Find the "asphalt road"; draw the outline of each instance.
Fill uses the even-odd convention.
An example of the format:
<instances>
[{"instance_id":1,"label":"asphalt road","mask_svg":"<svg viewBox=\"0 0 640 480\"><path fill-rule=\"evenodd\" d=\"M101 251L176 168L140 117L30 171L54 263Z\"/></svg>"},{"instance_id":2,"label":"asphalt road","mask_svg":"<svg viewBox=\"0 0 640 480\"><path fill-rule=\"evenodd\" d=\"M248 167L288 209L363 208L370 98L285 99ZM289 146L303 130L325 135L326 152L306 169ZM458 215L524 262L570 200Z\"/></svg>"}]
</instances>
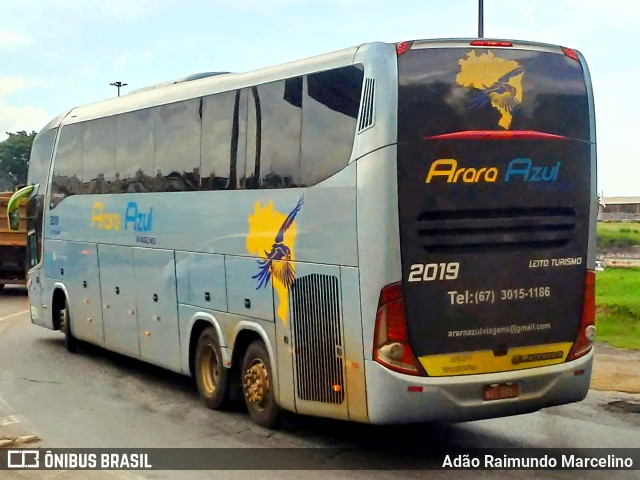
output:
<instances>
[{"instance_id":1,"label":"asphalt road","mask_svg":"<svg viewBox=\"0 0 640 480\"><path fill-rule=\"evenodd\" d=\"M191 379L94 347L85 346L80 354L70 354L64 349L63 335L32 325L29 320L26 289L8 288L0 294L0 438L4 437L2 419L11 419L11 428L41 437L41 447L151 448L172 447L304 448L330 447L343 449L343 454L326 458L327 466L336 470L304 472L304 478L398 478L400 473L386 470L342 470L366 459L379 465L396 465L397 458L386 450L401 448L408 459L429 459L431 449L446 447L474 448L559 447L640 447L640 415L634 411L638 396L594 391L582 402L515 417L456 424L435 424L394 427L379 427L289 415L283 429L275 432L254 426L240 405L233 411L221 412L208 410L201 405ZM248 478L300 478L300 471L128 472L77 472L2 472L2 478ZM505 478L505 472L497 471L405 471L401 475L408 478ZM568 478L576 473L556 471L507 471L507 478ZM607 472L607 478L640 478L640 472ZM603 478L603 472L579 472L582 478Z\"/></svg>"}]
</instances>

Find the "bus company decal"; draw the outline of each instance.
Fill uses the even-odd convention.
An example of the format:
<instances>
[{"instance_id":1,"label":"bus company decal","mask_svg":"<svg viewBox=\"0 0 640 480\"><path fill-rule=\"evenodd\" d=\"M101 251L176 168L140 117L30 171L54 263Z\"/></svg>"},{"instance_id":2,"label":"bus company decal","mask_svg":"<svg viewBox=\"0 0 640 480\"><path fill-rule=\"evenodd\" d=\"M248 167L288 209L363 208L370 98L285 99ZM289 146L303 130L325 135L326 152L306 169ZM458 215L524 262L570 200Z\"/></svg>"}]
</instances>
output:
<instances>
[{"instance_id":1,"label":"bus company decal","mask_svg":"<svg viewBox=\"0 0 640 480\"><path fill-rule=\"evenodd\" d=\"M272 198L264 205L259 201L254 204L254 212L248 216L249 230L246 241L246 248L249 253L261 258L257 260L258 272L251 277L256 280L258 284L255 290L266 287L271 279L279 300L277 315L285 325L288 318L288 292L295 278L295 274L293 262L295 258L295 243L297 231L295 219L304 204L304 196L301 196L294 208L286 215L274 209Z\"/></svg>"},{"instance_id":2,"label":"bus company decal","mask_svg":"<svg viewBox=\"0 0 640 480\"><path fill-rule=\"evenodd\" d=\"M91 228L94 229L110 231L119 231L122 229L133 232L137 234L147 234L153 230L153 207L150 208L148 212L142 211L139 207L136 201L128 202L124 210L124 216L116 211L106 211L103 202L94 202L91 213ZM136 235L136 243L155 244L157 239L144 235Z\"/></svg>"},{"instance_id":3,"label":"bus company decal","mask_svg":"<svg viewBox=\"0 0 640 480\"><path fill-rule=\"evenodd\" d=\"M522 81L525 72L523 67L517 62L496 57L492 51L479 55L474 51L469 51L465 58L459 60L460 70L455 80L460 86L477 90L470 105L473 108L482 108L488 104L500 112L499 126L506 130L510 128L512 120L512 113L522 101L523 97Z\"/></svg>"},{"instance_id":4,"label":"bus company decal","mask_svg":"<svg viewBox=\"0 0 640 480\"><path fill-rule=\"evenodd\" d=\"M492 350L487 350L423 356L419 358L428 375L433 377L491 373L503 371L510 371L558 364L564 362L567 357L572 346L572 342L563 342L561 343L529 346L510 348L507 355L496 356Z\"/></svg>"},{"instance_id":5,"label":"bus company decal","mask_svg":"<svg viewBox=\"0 0 640 480\"><path fill-rule=\"evenodd\" d=\"M426 176L425 183L430 183L439 181L443 183L494 183L501 178L506 183L519 181L526 182L557 182L562 162L557 162L553 165L536 165L530 158L514 158L507 166L503 177L501 177L499 168L495 166L471 167L459 166L457 159L438 159L432 163Z\"/></svg>"}]
</instances>

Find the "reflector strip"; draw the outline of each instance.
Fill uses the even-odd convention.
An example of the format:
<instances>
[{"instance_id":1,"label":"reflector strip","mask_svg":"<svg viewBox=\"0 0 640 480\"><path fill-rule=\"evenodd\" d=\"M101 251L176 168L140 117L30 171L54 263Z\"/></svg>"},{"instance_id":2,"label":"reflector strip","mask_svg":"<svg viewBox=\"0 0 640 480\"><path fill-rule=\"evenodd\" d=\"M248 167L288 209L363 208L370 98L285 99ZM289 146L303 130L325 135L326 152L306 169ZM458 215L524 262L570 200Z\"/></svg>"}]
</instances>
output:
<instances>
[{"instance_id":1,"label":"reflector strip","mask_svg":"<svg viewBox=\"0 0 640 480\"><path fill-rule=\"evenodd\" d=\"M479 131L463 131L425 137L424 140L512 140L530 139L537 140L564 140L568 138L560 135L534 131L520 130L510 131L477 130Z\"/></svg>"}]
</instances>

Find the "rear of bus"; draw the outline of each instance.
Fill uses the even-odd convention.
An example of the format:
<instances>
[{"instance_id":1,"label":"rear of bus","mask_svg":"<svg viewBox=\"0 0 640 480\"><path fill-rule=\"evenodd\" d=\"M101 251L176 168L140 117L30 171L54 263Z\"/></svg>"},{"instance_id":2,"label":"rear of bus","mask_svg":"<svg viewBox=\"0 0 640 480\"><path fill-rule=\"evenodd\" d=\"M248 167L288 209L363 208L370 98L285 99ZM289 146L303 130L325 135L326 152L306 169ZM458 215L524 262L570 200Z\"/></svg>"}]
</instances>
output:
<instances>
[{"instance_id":1,"label":"rear of bus","mask_svg":"<svg viewBox=\"0 0 640 480\"><path fill-rule=\"evenodd\" d=\"M381 289L373 350L374 367L367 372L368 390L379 393L368 397L370 422L377 423L421 421L436 419L467 420L517 414L581 400L588 392L593 354L594 320L594 264L596 199L595 176L595 138L592 96L587 68L582 56L573 50L542 44L477 40L473 41L409 42L398 45L397 189L402 281Z\"/></svg>"}]
</instances>

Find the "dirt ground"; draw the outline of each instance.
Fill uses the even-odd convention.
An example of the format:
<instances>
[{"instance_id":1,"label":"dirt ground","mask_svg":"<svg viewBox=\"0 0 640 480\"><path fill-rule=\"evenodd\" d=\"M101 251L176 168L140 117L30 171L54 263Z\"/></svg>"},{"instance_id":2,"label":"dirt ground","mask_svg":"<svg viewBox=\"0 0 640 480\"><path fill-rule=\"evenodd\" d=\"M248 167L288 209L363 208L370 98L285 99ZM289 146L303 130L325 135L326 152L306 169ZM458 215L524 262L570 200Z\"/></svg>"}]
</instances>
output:
<instances>
[{"instance_id":1,"label":"dirt ground","mask_svg":"<svg viewBox=\"0 0 640 480\"><path fill-rule=\"evenodd\" d=\"M595 357L590 388L603 391L615 391L636 394L640 394L640 351L616 348L603 343L596 343L595 350Z\"/></svg>"}]
</instances>

